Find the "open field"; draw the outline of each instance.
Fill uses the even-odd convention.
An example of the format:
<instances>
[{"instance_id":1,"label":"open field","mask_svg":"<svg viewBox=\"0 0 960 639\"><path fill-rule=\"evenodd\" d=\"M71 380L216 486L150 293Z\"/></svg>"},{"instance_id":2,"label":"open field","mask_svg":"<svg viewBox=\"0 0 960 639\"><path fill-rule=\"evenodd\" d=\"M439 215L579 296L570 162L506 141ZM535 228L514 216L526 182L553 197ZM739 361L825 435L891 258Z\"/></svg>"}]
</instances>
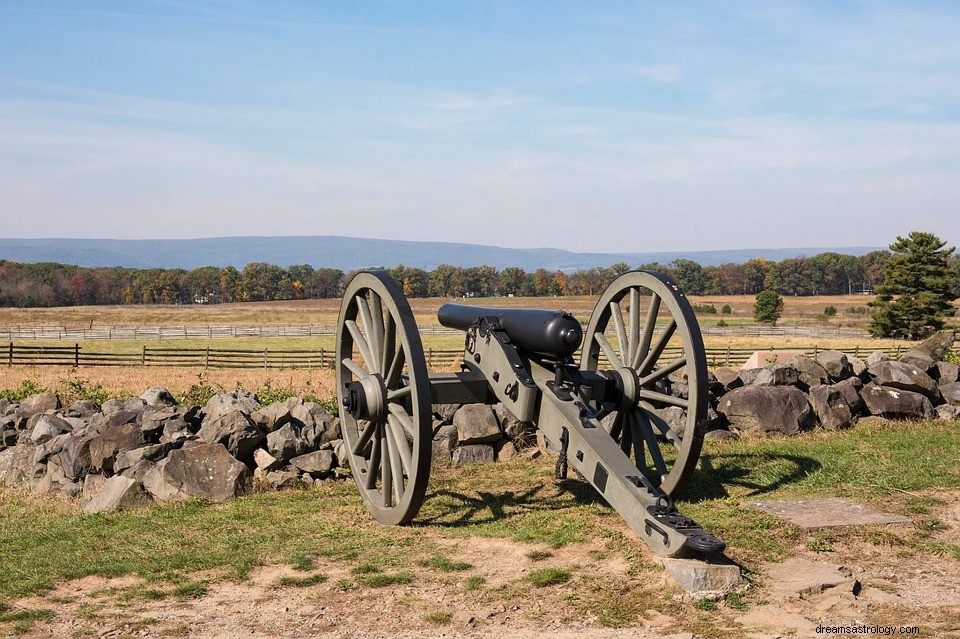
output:
<instances>
[{"instance_id":1,"label":"open field","mask_svg":"<svg viewBox=\"0 0 960 639\"><path fill-rule=\"evenodd\" d=\"M307 325L311 324L336 325L340 299L273 302L257 302L211 305L171 306L157 305L113 306L86 306L30 309L0 308L0 326L63 326L73 328L105 326L210 326ZM473 298L466 300L454 300L443 298L410 298L409 302L419 324L423 326L437 325L436 312L440 305L450 301L481 305L534 308L540 307L568 310L585 323L588 319L598 298L583 296L549 298ZM869 315L846 313L847 309L865 308L872 297L860 295L838 296L784 297L785 308L781 325L808 324L820 321L825 307L832 305L839 311L828 325L862 325L868 321ZM728 323L752 323L753 295L690 297L693 304L710 304L717 308L718 314L699 314L700 321L709 324L723 319ZM731 314L722 316L719 312L724 303L731 306Z\"/></svg>"},{"instance_id":2,"label":"open field","mask_svg":"<svg viewBox=\"0 0 960 639\"><path fill-rule=\"evenodd\" d=\"M923 637L954 636L960 622L960 471L951 452L960 449L960 433L952 423L924 422L859 425L845 432L817 432L791 438L706 444L698 476L680 508L729 542L728 554L741 565L751 587L718 602L687 599L667 580L651 554L587 485L575 479L554 483L552 459L518 459L493 465L435 469L425 506L415 524L402 528L379 527L365 514L351 481L328 482L305 490L258 494L221 505L186 504L158 506L142 511L83 516L75 502L0 492L0 632L25 636L374 636L406 629L407 636L535 637L563 630L584 638L659 637L685 631L712 638L795 634L765 627L771 620L785 629L792 622L920 625ZM913 524L810 533L745 506L750 500L813 496L840 496L910 517ZM804 600L778 600L766 578L767 562L800 556L847 566L863 586L859 594L811 596Z\"/></svg>"}]
</instances>

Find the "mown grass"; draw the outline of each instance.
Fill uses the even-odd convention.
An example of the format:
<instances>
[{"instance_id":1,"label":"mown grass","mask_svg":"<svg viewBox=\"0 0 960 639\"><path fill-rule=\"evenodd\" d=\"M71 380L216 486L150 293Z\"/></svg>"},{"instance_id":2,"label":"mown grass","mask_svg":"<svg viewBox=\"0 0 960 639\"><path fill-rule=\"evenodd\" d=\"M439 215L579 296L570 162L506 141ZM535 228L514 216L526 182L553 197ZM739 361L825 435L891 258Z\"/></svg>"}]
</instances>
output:
<instances>
[{"instance_id":1,"label":"mown grass","mask_svg":"<svg viewBox=\"0 0 960 639\"><path fill-rule=\"evenodd\" d=\"M43 591L62 581L92 575L111 577L134 574L165 597L186 597L199 586L183 586L197 571L211 571L228 578L244 578L255 566L286 562L301 570L312 570L317 559L330 559L353 565L354 582L367 588L406 583L415 578L410 567L426 564L442 571L463 569L458 561L443 554L437 541L476 537L503 538L557 549L576 541L599 540L631 562L631 574L644 569L637 546L617 514L580 480L554 483L552 459L435 470L425 505L412 527L384 527L371 522L350 481L334 481L309 489L252 495L222 504L187 503L87 516L81 515L75 503L5 491L0 493L0 600L9 600ZM809 539L796 528L745 505L754 500L817 495L838 495L909 515L919 522L912 530L858 529L855 534L897 552L960 556L960 548L937 537L940 503L935 497L918 497L919 492L960 488L960 468L956 463L960 432L953 423L925 422L859 426L846 432L815 434L773 440L707 443L701 468L679 508L729 543L729 554L749 571L761 560L777 558L804 548ZM846 532L817 536L823 546L838 546ZM467 588L483 586L480 580L466 580ZM610 623L616 626L618 614L610 613Z\"/></svg>"}]
</instances>

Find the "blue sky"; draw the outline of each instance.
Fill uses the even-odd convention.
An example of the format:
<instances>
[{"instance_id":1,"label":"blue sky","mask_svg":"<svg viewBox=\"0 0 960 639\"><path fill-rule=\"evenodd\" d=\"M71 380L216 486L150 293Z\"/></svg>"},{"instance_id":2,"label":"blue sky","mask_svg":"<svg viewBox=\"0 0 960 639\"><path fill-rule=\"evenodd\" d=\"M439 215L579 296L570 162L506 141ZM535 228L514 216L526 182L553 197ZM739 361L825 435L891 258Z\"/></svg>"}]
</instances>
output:
<instances>
[{"instance_id":1,"label":"blue sky","mask_svg":"<svg viewBox=\"0 0 960 639\"><path fill-rule=\"evenodd\" d=\"M0 232L7 237L188 237L328 234L602 251L700 250L757 247L884 245L912 229L932 231L957 244L960 234L960 4L947 2L670 3L452 2L59 2L0 0Z\"/></svg>"}]
</instances>

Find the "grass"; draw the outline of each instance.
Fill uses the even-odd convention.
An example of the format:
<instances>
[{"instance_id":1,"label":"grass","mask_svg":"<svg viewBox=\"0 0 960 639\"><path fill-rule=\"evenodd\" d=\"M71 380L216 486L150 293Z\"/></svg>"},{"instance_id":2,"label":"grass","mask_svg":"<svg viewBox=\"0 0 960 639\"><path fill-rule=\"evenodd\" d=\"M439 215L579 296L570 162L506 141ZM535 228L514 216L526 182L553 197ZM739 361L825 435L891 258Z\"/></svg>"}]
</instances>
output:
<instances>
[{"instance_id":1,"label":"grass","mask_svg":"<svg viewBox=\"0 0 960 639\"><path fill-rule=\"evenodd\" d=\"M4 606L0 611L0 623L8 623L12 624L10 630L13 635L18 635L28 632L36 621L49 621L55 617L54 611L47 609L36 609L26 608L15 610L11 610Z\"/></svg>"},{"instance_id":2,"label":"grass","mask_svg":"<svg viewBox=\"0 0 960 639\"><path fill-rule=\"evenodd\" d=\"M486 582L486 579L481 576L475 575L467 578L465 584L468 590L472 590L474 591L482 589Z\"/></svg>"},{"instance_id":3,"label":"grass","mask_svg":"<svg viewBox=\"0 0 960 639\"><path fill-rule=\"evenodd\" d=\"M436 611L424 615L424 621L434 625L445 625L450 623L454 614L449 611Z\"/></svg>"},{"instance_id":4,"label":"grass","mask_svg":"<svg viewBox=\"0 0 960 639\"><path fill-rule=\"evenodd\" d=\"M282 587L307 587L326 582L328 579L327 575L318 573L313 575L303 577L291 576L282 576L278 581L278 585Z\"/></svg>"},{"instance_id":5,"label":"grass","mask_svg":"<svg viewBox=\"0 0 960 639\"><path fill-rule=\"evenodd\" d=\"M525 556L533 561L541 561L549 558L553 556L553 553L549 551L535 549L530 551Z\"/></svg>"},{"instance_id":6,"label":"grass","mask_svg":"<svg viewBox=\"0 0 960 639\"><path fill-rule=\"evenodd\" d=\"M566 569L555 567L549 567L530 572L529 580L535 587L540 588L565 583L569 581L572 573Z\"/></svg>"},{"instance_id":7,"label":"grass","mask_svg":"<svg viewBox=\"0 0 960 639\"><path fill-rule=\"evenodd\" d=\"M360 584L373 588L379 588L394 585L403 585L413 583L413 575L408 572L402 571L394 573L375 573L362 576L358 580Z\"/></svg>"},{"instance_id":8,"label":"grass","mask_svg":"<svg viewBox=\"0 0 960 639\"><path fill-rule=\"evenodd\" d=\"M454 561L442 555L433 555L426 564L430 567L445 572L458 572L468 570L473 567L472 564L462 561Z\"/></svg>"}]
</instances>

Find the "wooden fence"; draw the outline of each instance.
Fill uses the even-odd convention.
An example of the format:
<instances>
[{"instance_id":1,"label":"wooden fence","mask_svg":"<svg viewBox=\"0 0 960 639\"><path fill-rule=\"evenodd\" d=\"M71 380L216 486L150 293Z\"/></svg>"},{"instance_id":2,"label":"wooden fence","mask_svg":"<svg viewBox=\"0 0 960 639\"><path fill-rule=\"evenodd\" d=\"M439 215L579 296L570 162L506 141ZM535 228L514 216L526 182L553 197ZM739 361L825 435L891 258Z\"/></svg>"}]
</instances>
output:
<instances>
[{"instance_id":1,"label":"wooden fence","mask_svg":"<svg viewBox=\"0 0 960 639\"><path fill-rule=\"evenodd\" d=\"M314 369L333 367L335 357L332 349L296 350L261 349L249 350L235 349L142 347L139 352L114 353L87 350L76 344L69 346L36 346L9 342L2 359L7 366L24 365L48 365L78 367L101 366L155 366L213 368ZM729 347L711 347L705 349L709 367L741 366L757 348ZM463 351L459 349L431 349L424 352L428 367L433 370L454 370L461 361ZM881 348L866 345L845 349L846 353L859 357L865 357L874 350L881 350L896 359L908 349L899 345ZM772 343L768 350L786 350L813 356L826 349L817 345L778 347ZM672 347L665 350L665 359L678 356L681 349ZM601 353L601 368L609 365Z\"/></svg>"}]
</instances>

